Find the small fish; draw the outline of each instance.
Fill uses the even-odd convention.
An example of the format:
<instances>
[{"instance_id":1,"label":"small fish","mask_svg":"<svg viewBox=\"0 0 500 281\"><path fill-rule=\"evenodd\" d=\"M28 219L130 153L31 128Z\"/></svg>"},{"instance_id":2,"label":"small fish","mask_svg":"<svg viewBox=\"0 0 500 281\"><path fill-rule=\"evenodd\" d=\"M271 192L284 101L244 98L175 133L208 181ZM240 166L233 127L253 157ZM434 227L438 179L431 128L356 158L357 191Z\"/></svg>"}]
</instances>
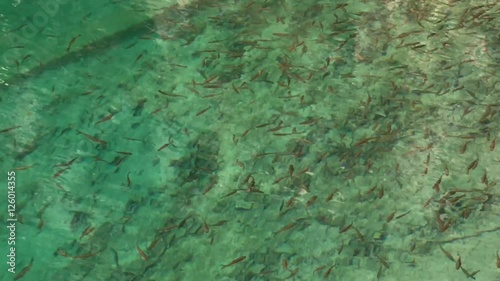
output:
<instances>
[{"instance_id":1,"label":"small fish","mask_svg":"<svg viewBox=\"0 0 500 281\"><path fill-rule=\"evenodd\" d=\"M364 237L359 230L355 227L353 227L355 231L357 236L358 236L358 238L361 242L365 242L365 238Z\"/></svg>"},{"instance_id":2,"label":"small fish","mask_svg":"<svg viewBox=\"0 0 500 281\"><path fill-rule=\"evenodd\" d=\"M289 224L288 224L283 227L274 233L274 237L275 236L280 233L291 229L292 228L296 226L296 222L294 222Z\"/></svg>"},{"instance_id":3,"label":"small fish","mask_svg":"<svg viewBox=\"0 0 500 281\"><path fill-rule=\"evenodd\" d=\"M440 184L442 180L442 176L443 176L442 174L438 180L437 180L433 186L433 189L436 191L434 192L439 192L440 190Z\"/></svg>"},{"instance_id":4,"label":"small fish","mask_svg":"<svg viewBox=\"0 0 500 281\"><path fill-rule=\"evenodd\" d=\"M387 224L388 223L393 220L394 217L397 211L396 209L395 211L394 211L391 213L389 215L386 219Z\"/></svg>"},{"instance_id":5,"label":"small fish","mask_svg":"<svg viewBox=\"0 0 500 281\"><path fill-rule=\"evenodd\" d=\"M292 37L295 36L287 33L286 33L271 33L275 36L282 37Z\"/></svg>"},{"instance_id":6,"label":"small fish","mask_svg":"<svg viewBox=\"0 0 500 281\"><path fill-rule=\"evenodd\" d=\"M428 153L426 158L425 165L427 165L428 166L430 162L430 153Z\"/></svg>"},{"instance_id":7,"label":"small fish","mask_svg":"<svg viewBox=\"0 0 500 281\"><path fill-rule=\"evenodd\" d=\"M81 94L82 95L89 95L93 93L95 91L88 91Z\"/></svg>"},{"instance_id":8,"label":"small fish","mask_svg":"<svg viewBox=\"0 0 500 281\"><path fill-rule=\"evenodd\" d=\"M217 183L218 182L218 178L219 177L215 176L210 183L205 189L202 194L204 195L208 193Z\"/></svg>"},{"instance_id":9,"label":"small fish","mask_svg":"<svg viewBox=\"0 0 500 281\"><path fill-rule=\"evenodd\" d=\"M477 270L475 271L470 273L462 267L461 268L462 272L466 275L467 278L472 278L470 279L476 280L476 278L474 276L481 270Z\"/></svg>"},{"instance_id":10,"label":"small fish","mask_svg":"<svg viewBox=\"0 0 500 281\"><path fill-rule=\"evenodd\" d=\"M407 212L402 214L395 217L395 219L399 219L405 216L411 212L411 210L407 211Z\"/></svg>"},{"instance_id":11,"label":"small fish","mask_svg":"<svg viewBox=\"0 0 500 281\"><path fill-rule=\"evenodd\" d=\"M138 55L134 62L134 64L138 62L136 61L138 61L142 58L143 54L144 53L142 53Z\"/></svg>"},{"instance_id":12,"label":"small fish","mask_svg":"<svg viewBox=\"0 0 500 281\"><path fill-rule=\"evenodd\" d=\"M115 166L119 166L126 158L127 160L127 156L125 156L120 158L115 162Z\"/></svg>"},{"instance_id":13,"label":"small fish","mask_svg":"<svg viewBox=\"0 0 500 281\"><path fill-rule=\"evenodd\" d=\"M331 273L334 268L334 265L333 265L325 272L324 277L325 278L327 278Z\"/></svg>"},{"instance_id":14,"label":"small fish","mask_svg":"<svg viewBox=\"0 0 500 281\"><path fill-rule=\"evenodd\" d=\"M413 252L415 250L416 246L416 242L414 241L413 240L410 244L410 252Z\"/></svg>"},{"instance_id":15,"label":"small fish","mask_svg":"<svg viewBox=\"0 0 500 281\"><path fill-rule=\"evenodd\" d=\"M190 87L185 87L188 89L192 92L197 95L200 95L200 92L195 89Z\"/></svg>"},{"instance_id":16,"label":"small fish","mask_svg":"<svg viewBox=\"0 0 500 281\"><path fill-rule=\"evenodd\" d=\"M447 251L440 245L439 246L439 247L441 250L445 255L448 259L454 262L455 262L455 260L451 254Z\"/></svg>"},{"instance_id":17,"label":"small fish","mask_svg":"<svg viewBox=\"0 0 500 281\"><path fill-rule=\"evenodd\" d=\"M137 40L136 42L134 42L125 47L125 49L129 49L136 45L138 42Z\"/></svg>"},{"instance_id":18,"label":"small fish","mask_svg":"<svg viewBox=\"0 0 500 281\"><path fill-rule=\"evenodd\" d=\"M210 230L210 228L207 222L204 220L203 223L203 228L205 233L208 233Z\"/></svg>"},{"instance_id":19,"label":"small fish","mask_svg":"<svg viewBox=\"0 0 500 281\"><path fill-rule=\"evenodd\" d=\"M127 187L130 187L131 183L131 180L129 176L130 172L127 174L126 180L127 178Z\"/></svg>"},{"instance_id":20,"label":"small fish","mask_svg":"<svg viewBox=\"0 0 500 281\"><path fill-rule=\"evenodd\" d=\"M136 249L139 254L142 260L143 259L144 261L148 261L149 258L141 248L137 245L136 244Z\"/></svg>"},{"instance_id":21,"label":"small fish","mask_svg":"<svg viewBox=\"0 0 500 281\"><path fill-rule=\"evenodd\" d=\"M382 265L387 269L391 268L390 267L387 261L379 256L377 254L376 256L377 258Z\"/></svg>"},{"instance_id":22,"label":"small fish","mask_svg":"<svg viewBox=\"0 0 500 281\"><path fill-rule=\"evenodd\" d=\"M377 137L369 137L371 138L366 138L362 139L354 144L353 146L356 147L358 147L370 141L371 140L379 138Z\"/></svg>"},{"instance_id":23,"label":"small fish","mask_svg":"<svg viewBox=\"0 0 500 281\"><path fill-rule=\"evenodd\" d=\"M71 48L71 47L77 38L81 37L82 35L80 34L76 36L71 39L67 47L66 52L69 52Z\"/></svg>"},{"instance_id":24,"label":"small fish","mask_svg":"<svg viewBox=\"0 0 500 281\"><path fill-rule=\"evenodd\" d=\"M312 196L306 203L306 208L308 208L312 205L317 201L318 196L314 195L316 196Z\"/></svg>"},{"instance_id":25,"label":"small fish","mask_svg":"<svg viewBox=\"0 0 500 281\"><path fill-rule=\"evenodd\" d=\"M471 141L466 141L468 142L465 142L463 146L462 146L460 150L460 154L464 154L466 152L467 146Z\"/></svg>"},{"instance_id":26,"label":"small fish","mask_svg":"<svg viewBox=\"0 0 500 281\"><path fill-rule=\"evenodd\" d=\"M329 202L337 192L337 190L335 190L329 194L325 200L325 202Z\"/></svg>"},{"instance_id":27,"label":"small fish","mask_svg":"<svg viewBox=\"0 0 500 281\"><path fill-rule=\"evenodd\" d=\"M241 138L243 138L247 136L248 134L253 128L251 128L247 129L242 135Z\"/></svg>"},{"instance_id":28,"label":"small fish","mask_svg":"<svg viewBox=\"0 0 500 281\"><path fill-rule=\"evenodd\" d=\"M211 226L221 226L227 223L229 221L225 220L222 220L214 224L211 224Z\"/></svg>"},{"instance_id":29,"label":"small fish","mask_svg":"<svg viewBox=\"0 0 500 281\"><path fill-rule=\"evenodd\" d=\"M79 239L81 239L86 236L93 232L95 229L95 227L92 227L90 224L82 233Z\"/></svg>"},{"instance_id":30,"label":"small fish","mask_svg":"<svg viewBox=\"0 0 500 281\"><path fill-rule=\"evenodd\" d=\"M353 223L352 223L348 225L339 230L340 235L341 234L347 232L353 225Z\"/></svg>"},{"instance_id":31,"label":"small fish","mask_svg":"<svg viewBox=\"0 0 500 281\"><path fill-rule=\"evenodd\" d=\"M467 168L467 173L468 175L470 171L475 169L478 165L478 163L479 159L477 157L476 160L472 161Z\"/></svg>"},{"instance_id":32,"label":"small fish","mask_svg":"<svg viewBox=\"0 0 500 281\"><path fill-rule=\"evenodd\" d=\"M168 232L178 227L177 225L171 225L164 227L158 230L158 234L163 234Z\"/></svg>"},{"instance_id":33,"label":"small fish","mask_svg":"<svg viewBox=\"0 0 500 281\"><path fill-rule=\"evenodd\" d=\"M226 265L222 265L222 269L233 265L238 263L246 259L248 257L244 256L242 256L240 257L235 259Z\"/></svg>"},{"instance_id":34,"label":"small fish","mask_svg":"<svg viewBox=\"0 0 500 281\"><path fill-rule=\"evenodd\" d=\"M107 143L107 142L90 135L78 130L77 131L77 132L83 135L89 139L89 140L93 141L102 145L106 145Z\"/></svg>"},{"instance_id":35,"label":"small fish","mask_svg":"<svg viewBox=\"0 0 500 281\"><path fill-rule=\"evenodd\" d=\"M487 170L484 170L484 173L481 179L481 183L484 183L487 187L488 185L488 181Z\"/></svg>"},{"instance_id":36,"label":"small fish","mask_svg":"<svg viewBox=\"0 0 500 281\"><path fill-rule=\"evenodd\" d=\"M64 187L59 183L56 183L56 185L60 190L65 191L66 191Z\"/></svg>"},{"instance_id":37,"label":"small fish","mask_svg":"<svg viewBox=\"0 0 500 281\"><path fill-rule=\"evenodd\" d=\"M157 151L160 151L169 146L171 143L169 143L171 142L167 143L161 146Z\"/></svg>"},{"instance_id":38,"label":"small fish","mask_svg":"<svg viewBox=\"0 0 500 281\"><path fill-rule=\"evenodd\" d=\"M455 266L456 270L459 270L461 267L461 256L459 255L457 260L456 261Z\"/></svg>"},{"instance_id":39,"label":"small fish","mask_svg":"<svg viewBox=\"0 0 500 281\"><path fill-rule=\"evenodd\" d=\"M384 189L383 185L379 191L378 196L379 199L382 199L384 195Z\"/></svg>"},{"instance_id":40,"label":"small fish","mask_svg":"<svg viewBox=\"0 0 500 281\"><path fill-rule=\"evenodd\" d=\"M54 179L59 177L62 173L69 169L69 166L68 168L62 169L56 172L53 177Z\"/></svg>"},{"instance_id":41,"label":"small fish","mask_svg":"<svg viewBox=\"0 0 500 281\"><path fill-rule=\"evenodd\" d=\"M282 260L282 265L283 269L290 271L290 269L288 267L288 261L285 259Z\"/></svg>"},{"instance_id":42,"label":"small fish","mask_svg":"<svg viewBox=\"0 0 500 281\"><path fill-rule=\"evenodd\" d=\"M162 238L156 237L155 237L150 244L147 249L150 250L154 249L157 244L161 239L162 241Z\"/></svg>"},{"instance_id":43,"label":"small fish","mask_svg":"<svg viewBox=\"0 0 500 281\"><path fill-rule=\"evenodd\" d=\"M55 165L55 167L60 167L71 166L76 159L78 159L78 156L74 158L68 162Z\"/></svg>"},{"instance_id":44,"label":"small fish","mask_svg":"<svg viewBox=\"0 0 500 281\"><path fill-rule=\"evenodd\" d=\"M37 226L37 227L40 231L42 229L44 225L44 221L41 215L39 217L39 222Z\"/></svg>"},{"instance_id":45,"label":"small fish","mask_svg":"<svg viewBox=\"0 0 500 281\"><path fill-rule=\"evenodd\" d=\"M341 244L341 245L338 250L338 254L339 256L342 252L344 248L344 244L345 246L343 238Z\"/></svg>"},{"instance_id":46,"label":"small fish","mask_svg":"<svg viewBox=\"0 0 500 281\"><path fill-rule=\"evenodd\" d=\"M14 127L9 128L1 130L0 129L0 133L5 133L10 131L21 127L22 126L16 126Z\"/></svg>"},{"instance_id":47,"label":"small fish","mask_svg":"<svg viewBox=\"0 0 500 281\"><path fill-rule=\"evenodd\" d=\"M68 253L65 251L61 249L57 249L56 253L61 256L66 257L70 257Z\"/></svg>"},{"instance_id":48,"label":"small fish","mask_svg":"<svg viewBox=\"0 0 500 281\"><path fill-rule=\"evenodd\" d=\"M112 113L104 117L95 123L95 125L97 125L104 122L109 120L113 118L114 116L114 114Z\"/></svg>"},{"instance_id":49,"label":"small fish","mask_svg":"<svg viewBox=\"0 0 500 281\"><path fill-rule=\"evenodd\" d=\"M22 166L14 168L13 171L27 170L28 169L34 166L32 165L28 165L30 166Z\"/></svg>"},{"instance_id":50,"label":"small fish","mask_svg":"<svg viewBox=\"0 0 500 281\"><path fill-rule=\"evenodd\" d=\"M293 164L290 164L289 167L289 172L291 179L293 177L294 169L294 168Z\"/></svg>"},{"instance_id":51,"label":"small fish","mask_svg":"<svg viewBox=\"0 0 500 281\"><path fill-rule=\"evenodd\" d=\"M158 90L159 93L166 96L176 97L180 97L187 98L187 97L177 94L169 93L166 92L161 90Z\"/></svg>"},{"instance_id":52,"label":"small fish","mask_svg":"<svg viewBox=\"0 0 500 281\"><path fill-rule=\"evenodd\" d=\"M496 257L496 267L499 268L500 268L500 256L498 251L497 250Z\"/></svg>"},{"instance_id":53,"label":"small fish","mask_svg":"<svg viewBox=\"0 0 500 281\"><path fill-rule=\"evenodd\" d=\"M30 263L19 272L13 279L15 281L21 278L31 269L31 268L34 260L35 259L31 258Z\"/></svg>"},{"instance_id":54,"label":"small fish","mask_svg":"<svg viewBox=\"0 0 500 281\"><path fill-rule=\"evenodd\" d=\"M195 115L198 116L199 116L203 114L211 108L211 106L208 106L208 107L200 111Z\"/></svg>"},{"instance_id":55,"label":"small fish","mask_svg":"<svg viewBox=\"0 0 500 281\"><path fill-rule=\"evenodd\" d=\"M73 256L73 259L85 259L96 256L97 255L101 253L101 251L96 251L98 252L91 252L75 256Z\"/></svg>"}]
</instances>

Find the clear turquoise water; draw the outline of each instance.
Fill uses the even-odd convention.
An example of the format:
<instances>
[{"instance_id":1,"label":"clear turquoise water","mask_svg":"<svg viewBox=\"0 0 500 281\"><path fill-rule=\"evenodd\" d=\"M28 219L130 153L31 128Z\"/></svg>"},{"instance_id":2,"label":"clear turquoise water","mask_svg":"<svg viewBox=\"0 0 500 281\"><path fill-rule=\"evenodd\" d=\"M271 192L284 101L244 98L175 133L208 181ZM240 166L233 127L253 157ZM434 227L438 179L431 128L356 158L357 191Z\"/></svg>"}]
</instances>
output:
<instances>
[{"instance_id":1,"label":"clear turquoise water","mask_svg":"<svg viewBox=\"0 0 500 281\"><path fill-rule=\"evenodd\" d=\"M46 2L12 1L1 4L0 135L3 196L2 280L428 280L499 280L497 251L499 243L499 149L495 147L499 129L498 43L499 5L488 1L422 1L418 2L372 1L337 3L322 1L190 1L168 2L51 0Z\"/></svg>"}]
</instances>

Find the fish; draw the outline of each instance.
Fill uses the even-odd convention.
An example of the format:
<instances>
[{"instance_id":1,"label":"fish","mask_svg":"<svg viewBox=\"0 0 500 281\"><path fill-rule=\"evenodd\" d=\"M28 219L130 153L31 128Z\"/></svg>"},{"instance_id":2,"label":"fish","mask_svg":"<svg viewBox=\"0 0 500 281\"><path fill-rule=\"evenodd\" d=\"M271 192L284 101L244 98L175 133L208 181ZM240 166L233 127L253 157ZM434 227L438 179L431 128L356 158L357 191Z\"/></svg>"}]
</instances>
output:
<instances>
[{"instance_id":1,"label":"fish","mask_svg":"<svg viewBox=\"0 0 500 281\"><path fill-rule=\"evenodd\" d=\"M96 251L98 252L91 252L75 256L71 257L74 259L85 259L96 256L97 255L101 253L101 251Z\"/></svg>"},{"instance_id":2,"label":"fish","mask_svg":"<svg viewBox=\"0 0 500 281\"><path fill-rule=\"evenodd\" d=\"M477 157L475 160L471 162L467 168L467 174L469 174L471 170L474 170L478 165L479 160Z\"/></svg>"},{"instance_id":3,"label":"fish","mask_svg":"<svg viewBox=\"0 0 500 281\"><path fill-rule=\"evenodd\" d=\"M306 208L308 208L312 205L317 201L318 196L314 195L316 196L312 196L306 203Z\"/></svg>"},{"instance_id":4,"label":"fish","mask_svg":"<svg viewBox=\"0 0 500 281\"><path fill-rule=\"evenodd\" d=\"M329 202L337 192L337 190L335 190L329 194L325 200L325 202Z\"/></svg>"},{"instance_id":5,"label":"fish","mask_svg":"<svg viewBox=\"0 0 500 281\"><path fill-rule=\"evenodd\" d=\"M158 234L161 234L166 233L178 227L177 225L171 225L164 227L158 230ZM149 247L148 248L149 250Z\"/></svg>"},{"instance_id":6,"label":"fish","mask_svg":"<svg viewBox=\"0 0 500 281\"><path fill-rule=\"evenodd\" d=\"M496 267L499 268L500 268L500 256L498 251L497 250L496 257Z\"/></svg>"},{"instance_id":7,"label":"fish","mask_svg":"<svg viewBox=\"0 0 500 281\"><path fill-rule=\"evenodd\" d=\"M167 143L161 146L157 151L160 151L169 146L171 143L169 143L171 142Z\"/></svg>"},{"instance_id":8,"label":"fish","mask_svg":"<svg viewBox=\"0 0 500 281\"><path fill-rule=\"evenodd\" d=\"M365 242L365 238L364 237L358 229L359 228L353 227L356 232L356 234L358 237L358 238L361 242Z\"/></svg>"},{"instance_id":9,"label":"fish","mask_svg":"<svg viewBox=\"0 0 500 281\"><path fill-rule=\"evenodd\" d=\"M134 62L134 64L142 58L143 54L144 53L140 53L137 57Z\"/></svg>"},{"instance_id":10,"label":"fish","mask_svg":"<svg viewBox=\"0 0 500 281\"><path fill-rule=\"evenodd\" d=\"M157 244L161 239L162 241L162 238L156 237L155 237L150 244L147 249L150 250L154 249Z\"/></svg>"},{"instance_id":11,"label":"fish","mask_svg":"<svg viewBox=\"0 0 500 281\"><path fill-rule=\"evenodd\" d=\"M130 187L131 183L131 180L129 176L130 172L127 174L126 180L127 178L127 187Z\"/></svg>"},{"instance_id":12,"label":"fish","mask_svg":"<svg viewBox=\"0 0 500 281\"><path fill-rule=\"evenodd\" d=\"M211 108L211 106L208 106L208 107L200 111L195 115L198 116L199 116L203 114Z\"/></svg>"},{"instance_id":13,"label":"fish","mask_svg":"<svg viewBox=\"0 0 500 281\"><path fill-rule=\"evenodd\" d=\"M339 230L340 235L341 234L347 232L353 225L353 223L352 223L348 225Z\"/></svg>"},{"instance_id":14,"label":"fish","mask_svg":"<svg viewBox=\"0 0 500 281\"><path fill-rule=\"evenodd\" d=\"M381 264L382 265L387 269L391 268L390 267L387 261L384 259L377 255L376 256L377 258Z\"/></svg>"},{"instance_id":15,"label":"fish","mask_svg":"<svg viewBox=\"0 0 500 281\"><path fill-rule=\"evenodd\" d=\"M358 147L366 143L371 140L377 139L379 137L368 137L370 138L365 138L360 140L353 145L354 147Z\"/></svg>"},{"instance_id":16,"label":"fish","mask_svg":"<svg viewBox=\"0 0 500 281\"><path fill-rule=\"evenodd\" d=\"M127 156L125 156L120 158L115 162L115 166L119 166L126 158L127 160Z\"/></svg>"},{"instance_id":17,"label":"fish","mask_svg":"<svg viewBox=\"0 0 500 281\"><path fill-rule=\"evenodd\" d=\"M461 268L462 272L466 275L467 278L472 278L470 279L476 280L476 278L474 276L480 271L478 270L477 270L473 272L471 272L471 273L466 270L462 267Z\"/></svg>"},{"instance_id":18,"label":"fish","mask_svg":"<svg viewBox=\"0 0 500 281\"><path fill-rule=\"evenodd\" d=\"M112 113L104 117L95 123L95 125L97 125L104 122L109 120L113 118L114 116L114 114Z\"/></svg>"},{"instance_id":19,"label":"fish","mask_svg":"<svg viewBox=\"0 0 500 281\"><path fill-rule=\"evenodd\" d=\"M327 278L331 273L334 268L334 265L333 265L325 272L324 277L325 278Z\"/></svg>"},{"instance_id":20,"label":"fish","mask_svg":"<svg viewBox=\"0 0 500 281\"><path fill-rule=\"evenodd\" d=\"M78 156L76 156L76 157L67 162L55 165L55 167L58 167L71 166L76 159L78 159Z\"/></svg>"},{"instance_id":21,"label":"fish","mask_svg":"<svg viewBox=\"0 0 500 281\"><path fill-rule=\"evenodd\" d=\"M456 261L455 266L456 270L459 270L461 267L461 256L459 255L457 260Z\"/></svg>"},{"instance_id":22,"label":"fish","mask_svg":"<svg viewBox=\"0 0 500 281\"><path fill-rule=\"evenodd\" d=\"M14 126L16 127L11 127L6 129L0 130L0 133L5 133L10 131L21 127L22 126Z\"/></svg>"},{"instance_id":23,"label":"fish","mask_svg":"<svg viewBox=\"0 0 500 281\"><path fill-rule=\"evenodd\" d=\"M133 155L133 153L124 151L114 151L117 153L124 155Z\"/></svg>"},{"instance_id":24,"label":"fish","mask_svg":"<svg viewBox=\"0 0 500 281\"><path fill-rule=\"evenodd\" d=\"M136 244L136 249L139 254L142 260L143 259L144 261L148 261L149 258L141 248L137 245Z\"/></svg>"},{"instance_id":25,"label":"fish","mask_svg":"<svg viewBox=\"0 0 500 281\"><path fill-rule=\"evenodd\" d=\"M443 176L442 174L438 180L437 180L433 186L433 189L436 191L434 192L439 192L440 190L440 184L442 180L442 176Z\"/></svg>"},{"instance_id":26,"label":"fish","mask_svg":"<svg viewBox=\"0 0 500 281\"><path fill-rule=\"evenodd\" d=\"M291 223L290 223L286 225L274 233L274 237L275 236L280 233L288 230L296 226L297 223L295 222Z\"/></svg>"},{"instance_id":27,"label":"fish","mask_svg":"<svg viewBox=\"0 0 500 281\"><path fill-rule=\"evenodd\" d=\"M379 191L378 196L379 199L382 199L384 195L384 189L383 185Z\"/></svg>"},{"instance_id":28,"label":"fish","mask_svg":"<svg viewBox=\"0 0 500 281\"><path fill-rule=\"evenodd\" d=\"M82 233L79 239L81 239L86 236L93 232L95 229L95 227L92 227L90 224Z\"/></svg>"},{"instance_id":29,"label":"fish","mask_svg":"<svg viewBox=\"0 0 500 281\"><path fill-rule=\"evenodd\" d=\"M68 168L62 169L56 172L53 176L54 179L59 177L62 173L69 169L69 166Z\"/></svg>"},{"instance_id":30,"label":"fish","mask_svg":"<svg viewBox=\"0 0 500 281\"><path fill-rule=\"evenodd\" d=\"M342 252L344 248L344 244L345 246L344 241L342 238L341 245L338 250L338 254L339 256Z\"/></svg>"},{"instance_id":31,"label":"fish","mask_svg":"<svg viewBox=\"0 0 500 281\"><path fill-rule=\"evenodd\" d=\"M32 165L28 165L30 166L22 166L14 168L13 171L27 170L28 169L34 166Z\"/></svg>"},{"instance_id":32,"label":"fish","mask_svg":"<svg viewBox=\"0 0 500 281\"><path fill-rule=\"evenodd\" d=\"M202 193L204 195L208 193L217 183L218 182L218 178L219 177L215 176L207 187L206 187Z\"/></svg>"},{"instance_id":33,"label":"fish","mask_svg":"<svg viewBox=\"0 0 500 281\"><path fill-rule=\"evenodd\" d=\"M27 273L27 271L28 273L31 268L34 260L35 259L31 258L30 263L19 272L13 279L15 281L20 279Z\"/></svg>"},{"instance_id":34,"label":"fish","mask_svg":"<svg viewBox=\"0 0 500 281\"><path fill-rule=\"evenodd\" d=\"M443 253L444 253L447 258L453 262L455 262L455 260L453 256L440 245L439 246L439 247Z\"/></svg>"},{"instance_id":35,"label":"fish","mask_svg":"<svg viewBox=\"0 0 500 281\"><path fill-rule=\"evenodd\" d=\"M90 140L94 142L98 143L102 145L106 145L108 143L105 141L100 139L85 133L79 130L77 130L78 133L83 135L89 139Z\"/></svg>"},{"instance_id":36,"label":"fish","mask_svg":"<svg viewBox=\"0 0 500 281\"><path fill-rule=\"evenodd\" d=\"M397 211L396 209L395 211L394 211L391 213L389 215L386 219L386 222L389 223L394 217Z\"/></svg>"},{"instance_id":37,"label":"fish","mask_svg":"<svg viewBox=\"0 0 500 281\"><path fill-rule=\"evenodd\" d=\"M289 172L291 179L293 177L294 169L294 168L293 164L290 164L289 167Z\"/></svg>"},{"instance_id":38,"label":"fish","mask_svg":"<svg viewBox=\"0 0 500 281\"><path fill-rule=\"evenodd\" d=\"M242 257L239 257L235 259L229 263L225 265L222 265L222 269L223 269L227 267L231 266L240 262L246 259L248 257L244 256L240 256Z\"/></svg>"},{"instance_id":39,"label":"fish","mask_svg":"<svg viewBox=\"0 0 500 281\"><path fill-rule=\"evenodd\" d=\"M188 98L182 95L170 93L164 92L166 91L158 90L159 93L166 96L177 97L182 97L187 99Z\"/></svg>"},{"instance_id":40,"label":"fish","mask_svg":"<svg viewBox=\"0 0 500 281\"><path fill-rule=\"evenodd\" d=\"M71 39L67 47L66 52L69 52L71 48L72 44L73 45L77 38L81 37L82 35L80 34L78 35L77 35Z\"/></svg>"}]
</instances>

